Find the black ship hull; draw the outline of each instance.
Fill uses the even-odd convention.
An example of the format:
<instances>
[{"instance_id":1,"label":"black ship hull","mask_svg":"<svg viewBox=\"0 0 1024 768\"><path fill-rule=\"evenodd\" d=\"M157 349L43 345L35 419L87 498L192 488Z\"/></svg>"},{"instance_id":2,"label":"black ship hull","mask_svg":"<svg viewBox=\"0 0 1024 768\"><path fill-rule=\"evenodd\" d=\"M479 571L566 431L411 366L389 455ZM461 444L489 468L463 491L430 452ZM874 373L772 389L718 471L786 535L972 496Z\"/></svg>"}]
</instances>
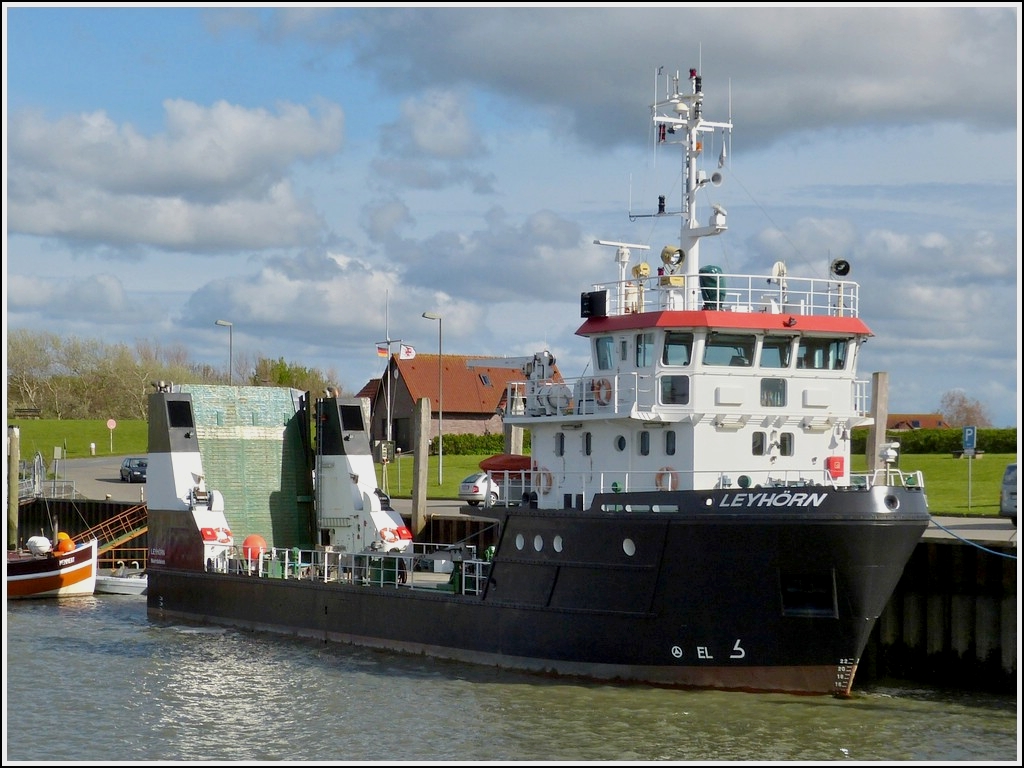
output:
<instances>
[{"instance_id":1,"label":"black ship hull","mask_svg":"<svg viewBox=\"0 0 1024 768\"><path fill-rule=\"evenodd\" d=\"M784 501L797 495L784 490L772 496L776 504L742 507L729 492L636 493L597 498L593 511L513 509L503 516L500 542L481 589L474 595L396 584L378 586L298 578L269 578L166 567L151 568L148 601L149 615L292 634L522 670L595 679L700 688L848 695L856 669L873 627L929 519L923 493L905 489L842 490L809 487L818 503L812 508ZM172 517L151 510L151 533ZM673 512L650 511L655 501Z\"/></svg>"}]
</instances>

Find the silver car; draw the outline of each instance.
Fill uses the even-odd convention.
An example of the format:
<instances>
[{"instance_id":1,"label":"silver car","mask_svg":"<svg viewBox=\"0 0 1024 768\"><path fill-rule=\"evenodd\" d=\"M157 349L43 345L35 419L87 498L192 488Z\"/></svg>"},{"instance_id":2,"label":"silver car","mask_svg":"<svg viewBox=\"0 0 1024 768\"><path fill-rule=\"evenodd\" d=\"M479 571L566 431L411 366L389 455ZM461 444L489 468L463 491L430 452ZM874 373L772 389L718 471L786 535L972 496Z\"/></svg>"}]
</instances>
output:
<instances>
[{"instance_id":1,"label":"silver car","mask_svg":"<svg viewBox=\"0 0 1024 768\"><path fill-rule=\"evenodd\" d=\"M499 498L499 485L490 479L486 473L478 472L466 477L460 484L458 499L466 501L471 506L477 506L482 502L488 502L492 506L496 504Z\"/></svg>"},{"instance_id":2,"label":"silver car","mask_svg":"<svg viewBox=\"0 0 1024 768\"><path fill-rule=\"evenodd\" d=\"M1000 516L1010 517L1015 525L1017 524L1017 463L1010 463L1006 467L1002 481L1000 497L1000 508L999 512Z\"/></svg>"}]
</instances>

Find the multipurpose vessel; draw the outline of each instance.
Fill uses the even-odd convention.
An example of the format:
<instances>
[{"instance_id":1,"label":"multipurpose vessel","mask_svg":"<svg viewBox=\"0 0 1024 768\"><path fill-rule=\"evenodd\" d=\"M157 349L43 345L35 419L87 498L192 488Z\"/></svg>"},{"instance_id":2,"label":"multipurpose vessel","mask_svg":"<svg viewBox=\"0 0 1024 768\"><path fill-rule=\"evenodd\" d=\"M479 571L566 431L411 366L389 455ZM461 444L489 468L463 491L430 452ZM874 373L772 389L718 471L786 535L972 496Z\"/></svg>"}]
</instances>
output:
<instances>
[{"instance_id":1,"label":"multipurpose vessel","mask_svg":"<svg viewBox=\"0 0 1024 768\"><path fill-rule=\"evenodd\" d=\"M629 683L847 696L870 635L930 517L922 477L895 467L895 445L881 444L862 475L851 472L851 430L872 424L871 383L857 379L858 352L872 333L859 314L859 290L844 259L823 260L820 276L796 277L777 261L759 274L731 274L701 261L700 242L727 232L727 212L712 200L701 221L698 203L723 181L721 170L703 166L723 159L733 124L704 119L702 77L691 69L688 78L668 77L651 113L658 148L680 150L682 186L678 203L665 199L631 218L676 217L681 222L679 242L654 247L655 269L643 258L651 244L598 240L594 246L614 254L614 273L580 293L580 335L592 358L582 375L563 379L547 350L529 359L500 402L506 428L530 430L532 444L525 492L511 502L473 507L497 526L496 545L482 552L415 541L411 525L379 498L367 400L270 388L159 385L149 401L149 615L281 632L523 670ZM233 468L226 493L208 485L204 462ZM257 490L256 477L273 479L273 492ZM451 573L433 567L443 555Z\"/></svg>"}]
</instances>

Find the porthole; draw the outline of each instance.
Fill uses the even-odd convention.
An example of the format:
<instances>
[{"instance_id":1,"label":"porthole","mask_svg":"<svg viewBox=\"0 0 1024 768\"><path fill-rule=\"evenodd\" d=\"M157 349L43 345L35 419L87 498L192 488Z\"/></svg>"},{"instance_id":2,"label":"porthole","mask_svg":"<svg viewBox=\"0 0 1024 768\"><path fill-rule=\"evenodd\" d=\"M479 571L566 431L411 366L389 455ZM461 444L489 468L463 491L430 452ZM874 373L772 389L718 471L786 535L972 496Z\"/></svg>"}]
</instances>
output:
<instances>
[{"instance_id":1,"label":"porthole","mask_svg":"<svg viewBox=\"0 0 1024 768\"><path fill-rule=\"evenodd\" d=\"M627 556L632 557L636 554L636 546L634 541L629 538L623 539L622 547L624 552Z\"/></svg>"},{"instance_id":2,"label":"porthole","mask_svg":"<svg viewBox=\"0 0 1024 768\"><path fill-rule=\"evenodd\" d=\"M562 552L563 546L563 540L560 535L556 535L553 540L553 547L556 552Z\"/></svg>"},{"instance_id":3,"label":"porthole","mask_svg":"<svg viewBox=\"0 0 1024 768\"><path fill-rule=\"evenodd\" d=\"M525 540L522 534L517 534L515 541L515 543L517 550L522 551L525 545Z\"/></svg>"},{"instance_id":4,"label":"porthole","mask_svg":"<svg viewBox=\"0 0 1024 768\"><path fill-rule=\"evenodd\" d=\"M544 544L543 537L539 534L534 537L533 545L536 552L542 551Z\"/></svg>"},{"instance_id":5,"label":"porthole","mask_svg":"<svg viewBox=\"0 0 1024 768\"><path fill-rule=\"evenodd\" d=\"M624 436L620 435L615 438L615 446L618 451L624 451L626 448L626 440Z\"/></svg>"}]
</instances>

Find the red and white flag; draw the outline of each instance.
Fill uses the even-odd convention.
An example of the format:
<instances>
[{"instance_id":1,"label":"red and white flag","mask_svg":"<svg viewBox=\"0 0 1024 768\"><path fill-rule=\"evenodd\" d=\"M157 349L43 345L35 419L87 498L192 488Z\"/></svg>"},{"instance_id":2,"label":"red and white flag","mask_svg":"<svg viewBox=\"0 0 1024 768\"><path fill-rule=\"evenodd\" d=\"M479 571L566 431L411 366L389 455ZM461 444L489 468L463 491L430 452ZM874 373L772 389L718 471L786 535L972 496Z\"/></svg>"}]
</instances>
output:
<instances>
[{"instance_id":1,"label":"red and white flag","mask_svg":"<svg viewBox=\"0 0 1024 768\"><path fill-rule=\"evenodd\" d=\"M410 360L415 358L416 354L415 349L411 346L402 344L400 347L399 359L404 360Z\"/></svg>"}]
</instances>

